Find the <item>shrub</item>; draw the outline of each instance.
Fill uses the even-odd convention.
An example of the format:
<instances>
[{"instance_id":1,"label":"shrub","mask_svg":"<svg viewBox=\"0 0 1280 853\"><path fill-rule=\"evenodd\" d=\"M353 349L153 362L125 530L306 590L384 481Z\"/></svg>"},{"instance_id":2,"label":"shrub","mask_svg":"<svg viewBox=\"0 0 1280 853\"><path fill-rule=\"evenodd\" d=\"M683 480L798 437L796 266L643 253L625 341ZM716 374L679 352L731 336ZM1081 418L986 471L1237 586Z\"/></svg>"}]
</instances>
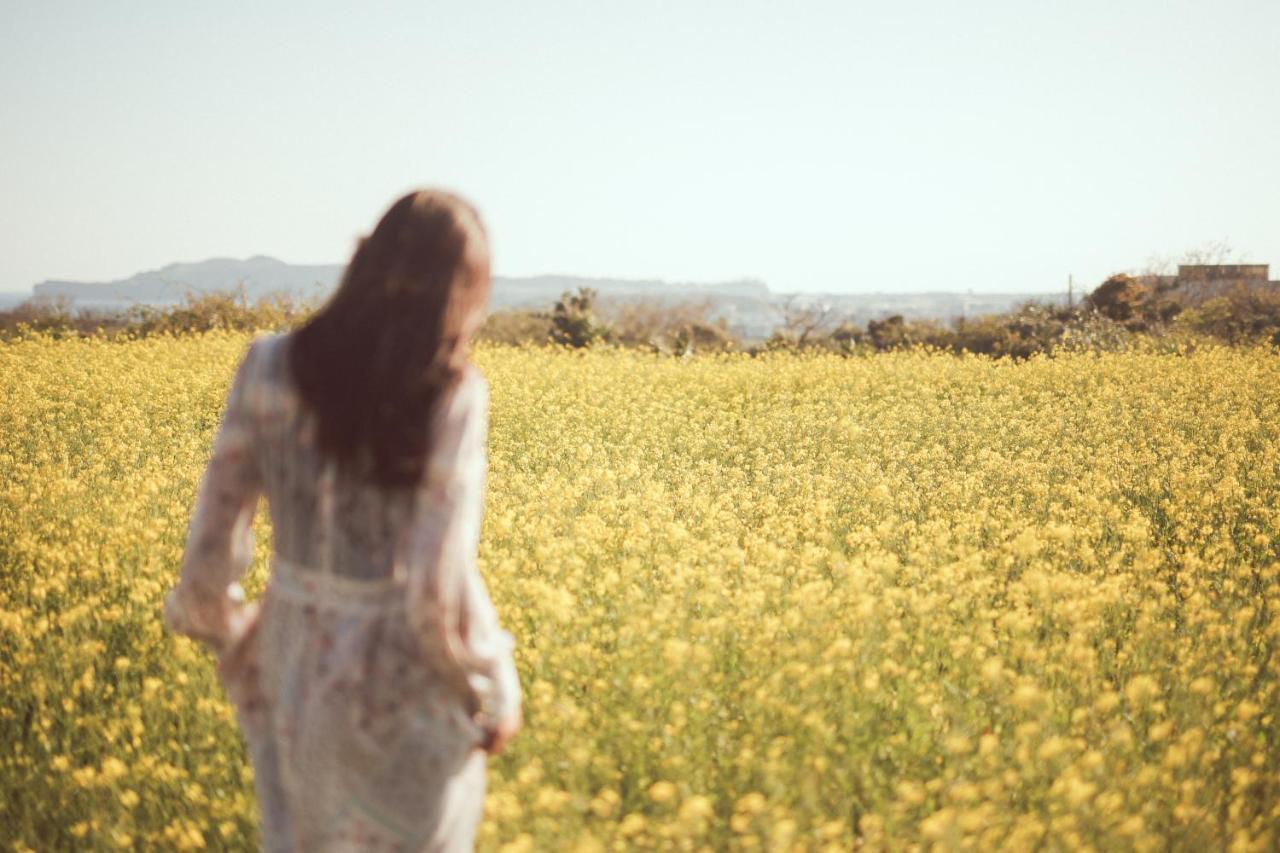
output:
<instances>
[{"instance_id":1,"label":"shrub","mask_svg":"<svg viewBox=\"0 0 1280 853\"><path fill-rule=\"evenodd\" d=\"M544 343L550 341L551 319L547 313L527 310L508 310L491 313L478 333L477 338L482 341L515 346Z\"/></svg>"},{"instance_id":2,"label":"shrub","mask_svg":"<svg viewBox=\"0 0 1280 853\"><path fill-rule=\"evenodd\" d=\"M611 329L596 317L595 308L597 293L594 289L583 287L575 294L566 291L560 300L555 303L552 313L550 335L552 342L576 348L582 348L609 341L612 336Z\"/></svg>"},{"instance_id":3,"label":"shrub","mask_svg":"<svg viewBox=\"0 0 1280 853\"><path fill-rule=\"evenodd\" d=\"M654 299L634 299L603 304L600 311L612 333L612 341L620 346L640 348L666 354L689 355L698 352L721 352L741 349L741 341L728 329L727 322L721 317L711 318L711 305L705 301L672 303Z\"/></svg>"},{"instance_id":4,"label":"shrub","mask_svg":"<svg viewBox=\"0 0 1280 853\"><path fill-rule=\"evenodd\" d=\"M1118 274L1110 277L1084 300L1086 305L1109 319L1124 323L1141 320L1143 305L1150 295L1149 289L1132 277L1124 274Z\"/></svg>"},{"instance_id":5,"label":"shrub","mask_svg":"<svg viewBox=\"0 0 1280 853\"><path fill-rule=\"evenodd\" d=\"M34 297L19 304L8 311L0 312L0 334L9 337L20 334L25 330L49 333L57 337L78 333L76 318L71 309L71 301L63 297L47 298Z\"/></svg>"},{"instance_id":6,"label":"shrub","mask_svg":"<svg viewBox=\"0 0 1280 853\"><path fill-rule=\"evenodd\" d=\"M141 307L130 313L129 330L140 336L164 333L185 334L215 331L247 331L252 332L283 329L297 324L310 314L315 306L297 301L287 294L273 294L250 303L242 287L233 292L219 292L201 295L189 294L181 305L174 308Z\"/></svg>"},{"instance_id":7,"label":"shrub","mask_svg":"<svg viewBox=\"0 0 1280 853\"><path fill-rule=\"evenodd\" d=\"M1186 309L1178 316L1178 325L1195 333L1207 335L1232 344L1242 344L1264 341L1280 346L1280 287L1254 288L1238 285L1227 294L1208 300L1197 306Z\"/></svg>"}]
</instances>

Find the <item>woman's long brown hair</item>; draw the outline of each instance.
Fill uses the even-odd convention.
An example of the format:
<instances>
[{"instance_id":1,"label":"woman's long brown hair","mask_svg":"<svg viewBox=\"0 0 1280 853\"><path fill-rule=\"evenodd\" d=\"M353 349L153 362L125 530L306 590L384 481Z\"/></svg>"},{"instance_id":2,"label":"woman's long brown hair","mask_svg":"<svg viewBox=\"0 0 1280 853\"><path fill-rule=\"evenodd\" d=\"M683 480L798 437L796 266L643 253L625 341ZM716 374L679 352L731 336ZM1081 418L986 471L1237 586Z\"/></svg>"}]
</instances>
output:
<instances>
[{"instance_id":1,"label":"woman's long brown hair","mask_svg":"<svg viewBox=\"0 0 1280 853\"><path fill-rule=\"evenodd\" d=\"M468 203L448 192L428 190L408 194L395 202L356 250L333 297L292 336L288 364L305 403L317 418L319 448L341 465L360 469L382 486L411 487L421 480L430 448L429 420L437 405L461 377L466 366L466 340L485 310L490 284L488 243L479 215Z\"/></svg>"}]
</instances>

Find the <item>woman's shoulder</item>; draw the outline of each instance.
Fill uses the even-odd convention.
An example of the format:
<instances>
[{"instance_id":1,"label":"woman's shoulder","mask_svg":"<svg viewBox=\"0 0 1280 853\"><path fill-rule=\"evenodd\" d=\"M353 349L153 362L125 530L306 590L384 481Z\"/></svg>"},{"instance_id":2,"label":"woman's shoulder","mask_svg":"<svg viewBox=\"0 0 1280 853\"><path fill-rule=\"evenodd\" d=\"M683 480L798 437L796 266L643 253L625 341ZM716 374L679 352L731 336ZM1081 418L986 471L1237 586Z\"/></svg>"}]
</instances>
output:
<instances>
[{"instance_id":1,"label":"woman's shoulder","mask_svg":"<svg viewBox=\"0 0 1280 853\"><path fill-rule=\"evenodd\" d=\"M250 342L242 367L247 379L247 392L255 410L261 415L279 414L282 408L288 408L295 397L288 367L287 352L289 333L285 332L257 334Z\"/></svg>"},{"instance_id":2,"label":"woman's shoulder","mask_svg":"<svg viewBox=\"0 0 1280 853\"><path fill-rule=\"evenodd\" d=\"M246 358L263 362L276 361L280 360L287 346L290 334L289 332L268 332L254 335L250 342Z\"/></svg>"},{"instance_id":3,"label":"woman's shoulder","mask_svg":"<svg viewBox=\"0 0 1280 853\"><path fill-rule=\"evenodd\" d=\"M451 409L465 413L487 408L489 395L489 387L486 379L479 369L472 364L468 364L463 370L462 374L452 391Z\"/></svg>"},{"instance_id":4,"label":"woman's shoulder","mask_svg":"<svg viewBox=\"0 0 1280 853\"><path fill-rule=\"evenodd\" d=\"M482 373L472 365L468 365L456 381L444 393L437 403L431 422L432 431L438 433L450 433L459 431L478 418L487 418L488 402L488 385Z\"/></svg>"},{"instance_id":5,"label":"woman's shoulder","mask_svg":"<svg viewBox=\"0 0 1280 853\"><path fill-rule=\"evenodd\" d=\"M289 375L287 353L290 340L290 332L272 332L255 335L251 340L245 358L245 365L256 380L268 384L285 383Z\"/></svg>"}]
</instances>

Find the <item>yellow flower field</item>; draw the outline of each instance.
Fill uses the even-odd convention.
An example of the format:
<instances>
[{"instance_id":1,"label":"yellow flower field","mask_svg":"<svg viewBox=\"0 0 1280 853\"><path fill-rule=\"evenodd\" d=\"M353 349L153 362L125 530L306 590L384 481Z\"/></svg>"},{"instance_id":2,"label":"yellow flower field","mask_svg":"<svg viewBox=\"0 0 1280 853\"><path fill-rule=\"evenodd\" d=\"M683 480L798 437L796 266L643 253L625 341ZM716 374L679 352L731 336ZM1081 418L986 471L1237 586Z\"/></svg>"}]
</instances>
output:
<instances>
[{"instance_id":1,"label":"yellow flower field","mask_svg":"<svg viewBox=\"0 0 1280 853\"><path fill-rule=\"evenodd\" d=\"M1077 355L1015 364L914 352L855 359L813 355L721 356L678 361L633 353L490 349L477 356L492 385L491 475L481 565L503 620L517 637L528 727L492 769L484 850L1120 849L1267 850L1280 846L1280 363L1275 351L1210 349L1184 354ZM160 598L175 577L194 492L244 336L116 342L37 338L0 344L0 835L7 849L252 848L256 842L253 784L230 710L205 652L161 627ZM263 526L249 593L262 590L271 539Z\"/></svg>"}]
</instances>

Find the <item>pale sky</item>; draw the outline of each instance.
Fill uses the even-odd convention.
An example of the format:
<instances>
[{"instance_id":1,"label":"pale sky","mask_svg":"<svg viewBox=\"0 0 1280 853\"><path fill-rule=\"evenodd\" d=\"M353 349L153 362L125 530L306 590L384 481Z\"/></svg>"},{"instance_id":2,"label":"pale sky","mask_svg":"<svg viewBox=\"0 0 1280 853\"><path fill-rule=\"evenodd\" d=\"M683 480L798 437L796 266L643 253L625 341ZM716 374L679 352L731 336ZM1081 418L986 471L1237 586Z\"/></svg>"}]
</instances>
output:
<instances>
[{"instance_id":1,"label":"pale sky","mask_svg":"<svg viewBox=\"0 0 1280 853\"><path fill-rule=\"evenodd\" d=\"M415 186L440 185L460 191L478 205L492 233L496 272L508 275L555 273L697 281L758 277L778 291L1059 291L1070 273L1086 287L1147 260L1226 240L1240 260L1270 263L1280 279L1280 1L1070 0L936 0L932 2L606 2L216 2L0 2L0 291L24 290L42 279L106 280L180 261L267 254L295 263L342 262L393 198Z\"/></svg>"}]
</instances>

